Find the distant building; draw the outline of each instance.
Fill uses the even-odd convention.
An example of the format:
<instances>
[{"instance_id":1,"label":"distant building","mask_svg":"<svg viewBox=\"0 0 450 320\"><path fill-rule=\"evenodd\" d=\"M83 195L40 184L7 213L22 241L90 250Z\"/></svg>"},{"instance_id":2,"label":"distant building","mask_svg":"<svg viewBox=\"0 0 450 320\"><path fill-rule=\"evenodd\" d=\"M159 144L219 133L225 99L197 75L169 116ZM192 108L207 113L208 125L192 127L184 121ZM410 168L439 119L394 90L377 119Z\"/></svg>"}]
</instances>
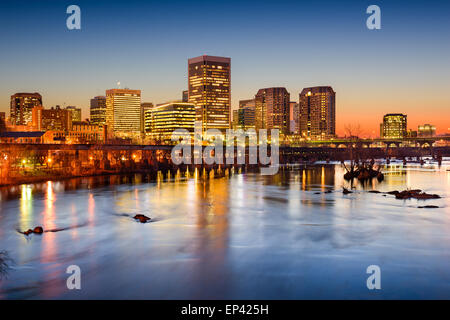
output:
<instances>
[{"instance_id":1,"label":"distant building","mask_svg":"<svg viewBox=\"0 0 450 320\"><path fill-rule=\"evenodd\" d=\"M68 132L71 128L72 122L72 114L70 110L62 109L61 110L60 106L53 107L50 109L45 109L41 106L38 106L33 109L32 114L32 123L34 128L39 131L47 131L52 130Z\"/></svg>"},{"instance_id":2,"label":"distant building","mask_svg":"<svg viewBox=\"0 0 450 320\"><path fill-rule=\"evenodd\" d=\"M74 106L68 106L67 105L66 110L70 110L72 115L72 121L74 122L78 122L82 121L82 112L81 108L78 108Z\"/></svg>"},{"instance_id":3,"label":"distant building","mask_svg":"<svg viewBox=\"0 0 450 320\"><path fill-rule=\"evenodd\" d=\"M97 125L102 128L106 123L106 96L97 96L90 100L90 120L92 124Z\"/></svg>"},{"instance_id":4,"label":"distant building","mask_svg":"<svg viewBox=\"0 0 450 320\"><path fill-rule=\"evenodd\" d=\"M106 126L101 127L99 126L82 121L80 122L73 122L71 130L68 133L66 137L66 141L70 143L104 143L106 138L105 129L106 131Z\"/></svg>"},{"instance_id":5,"label":"distant building","mask_svg":"<svg viewBox=\"0 0 450 320\"><path fill-rule=\"evenodd\" d=\"M311 87L303 89L299 96L299 134L304 138L315 140L322 140L334 138L336 134L336 94L331 86L320 86L316 87Z\"/></svg>"},{"instance_id":6,"label":"distant building","mask_svg":"<svg viewBox=\"0 0 450 320\"><path fill-rule=\"evenodd\" d=\"M398 113L394 113L390 114L386 114L383 118L383 122L380 127L380 137L387 139L401 139L407 137L407 115L402 114Z\"/></svg>"},{"instance_id":7,"label":"distant building","mask_svg":"<svg viewBox=\"0 0 450 320\"><path fill-rule=\"evenodd\" d=\"M290 133L297 134L298 134L299 130L299 121L300 113L299 104L296 102L290 102Z\"/></svg>"},{"instance_id":8,"label":"distant building","mask_svg":"<svg viewBox=\"0 0 450 320\"><path fill-rule=\"evenodd\" d=\"M29 125L32 121L32 109L36 106L42 106L42 96L38 93L17 93L11 96L10 105L10 122L14 125Z\"/></svg>"},{"instance_id":9,"label":"distant building","mask_svg":"<svg viewBox=\"0 0 450 320\"><path fill-rule=\"evenodd\" d=\"M163 142L167 142L171 141L173 131L180 129L184 129L190 132L194 133L195 118L196 116L195 105L191 103L177 102L170 102L165 104L159 105L151 109L146 111L145 120L146 118L146 129L147 135L150 135L154 139Z\"/></svg>"},{"instance_id":10,"label":"distant building","mask_svg":"<svg viewBox=\"0 0 450 320\"><path fill-rule=\"evenodd\" d=\"M37 144L42 143L42 139L44 134L45 133L41 131L25 132L13 131L15 132L0 132L0 143L9 143L32 144Z\"/></svg>"},{"instance_id":11,"label":"distant building","mask_svg":"<svg viewBox=\"0 0 450 320\"><path fill-rule=\"evenodd\" d=\"M419 137L432 137L436 135L436 127L430 124L423 124L425 125L420 125L418 126L418 130L417 132Z\"/></svg>"},{"instance_id":12,"label":"distant building","mask_svg":"<svg viewBox=\"0 0 450 320\"><path fill-rule=\"evenodd\" d=\"M182 102L186 102L186 104L189 100L189 95L188 90L184 90L182 93Z\"/></svg>"},{"instance_id":13,"label":"distant building","mask_svg":"<svg viewBox=\"0 0 450 320\"><path fill-rule=\"evenodd\" d=\"M232 129L238 129L239 125L239 109L236 109L232 110Z\"/></svg>"},{"instance_id":14,"label":"distant building","mask_svg":"<svg viewBox=\"0 0 450 320\"><path fill-rule=\"evenodd\" d=\"M283 87L270 88L260 89L255 96L255 124L256 130L263 129L279 129L282 134L289 134L289 126L290 116L289 112L290 104L290 93Z\"/></svg>"},{"instance_id":15,"label":"distant building","mask_svg":"<svg viewBox=\"0 0 450 320\"><path fill-rule=\"evenodd\" d=\"M224 132L230 127L231 119L231 58L202 55L188 60L188 90L189 102L195 105L196 109L196 121L202 121L202 133L209 129L218 129Z\"/></svg>"},{"instance_id":16,"label":"distant building","mask_svg":"<svg viewBox=\"0 0 450 320\"><path fill-rule=\"evenodd\" d=\"M119 89L111 89L106 91L106 122L108 126L108 130L112 131L113 134L118 137L130 137L140 136L141 128L141 90Z\"/></svg>"},{"instance_id":17,"label":"distant building","mask_svg":"<svg viewBox=\"0 0 450 320\"><path fill-rule=\"evenodd\" d=\"M238 128L245 130L254 129L255 129L255 99L250 99L248 100L240 100L239 102L238 117Z\"/></svg>"}]
</instances>

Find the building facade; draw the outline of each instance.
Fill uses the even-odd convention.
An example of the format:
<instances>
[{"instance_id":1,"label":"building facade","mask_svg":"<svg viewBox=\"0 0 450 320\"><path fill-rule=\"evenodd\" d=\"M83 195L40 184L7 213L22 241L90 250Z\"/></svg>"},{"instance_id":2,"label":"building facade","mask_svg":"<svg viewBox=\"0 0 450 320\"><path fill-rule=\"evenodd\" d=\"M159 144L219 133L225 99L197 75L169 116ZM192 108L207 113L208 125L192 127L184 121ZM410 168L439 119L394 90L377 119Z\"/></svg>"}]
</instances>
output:
<instances>
[{"instance_id":1,"label":"building facade","mask_svg":"<svg viewBox=\"0 0 450 320\"><path fill-rule=\"evenodd\" d=\"M407 115L402 114L398 113L388 114L384 115L383 119L383 123L381 125L380 134L381 138L390 139L401 139L407 137Z\"/></svg>"},{"instance_id":2,"label":"building facade","mask_svg":"<svg viewBox=\"0 0 450 320\"><path fill-rule=\"evenodd\" d=\"M317 87L311 87L303 89L299 96L299 134L304 138L314 140L323 140L335 138L336 133L336 94L331 86L321 86Z\"/></svg>"},{"instance_id":3,"label":"building facade","mask_svg":"<svg viewBox=\"0 0 450 320\"><path fill-rule=\"evenodd\" d=\"M119 89L111 89L106 91L106 124L108 125L108 129L114 136L121 137L129 137L140 136L141 130L141 90Z\"/></svg>"},{"instance_id":4,"label":"building facade","mask_svg":"<svg viewBox=\"0 0 450 320\"><path fill-rule=\"evenodd\" d=\"M261 129L265 129L269 130L274 129L279 129L282 134L289 134L290 108L290 93L283 87L275 87L271 88L260 89L255 96L255 126L257 130Z\"/></svg>"},{"instance_id":5,"label":"building facade","mask_svg":"<svg viewBox=\"0 0 450 320\"><path fill-rule=\"evenodd\" d=\"M218 129L224 132L230 127L231 117L231 59L229 58L203 55L199 57L193 58L188 60L188 101L196 106L196 121L202 121L202 131L204 132L209 129Z\"/></svg>"},{"instance_id":6,"label":"building facade","mask_svg":"<svg viewBox=\"0 0 450 320\"><path fill-rule=\"evenodd\" d=\"M417 132L419 137L432 137L436 135L436 128L434 125L428 124L423 124L425 125L420 125L418 126L418 130Z\"/></svg>"},{"instance_id":7,"label":"building facade","mask_svg":"<svg viewBox=\"0 0 450 320\"><path fill-rule=\"evenodd\" d=\"M90 100L90 122L95 125L99 125L97 126L102 127L106 124L106 96L97 96Z\"/></svg>"},{"instance_id":8,"label":"building facade","mask_svg":"<svg viewBox=\"0 0 450 320\"><path fill-rule=\"evenodd\" d=\"M238 117L237 124L239 129L247 130L251 129L255 129L255 99L251 99L247 100L240 100L239 102Z\"/></svg>"},{"instance_id":9,"label":"building facade","mask_svg":"<svg viewBox=\"0 0 450 320\"><path fill-rule=\"evenodd\" d=\"M50 130L67 132L71 130L72 120L72 112L69 110L60 108L60 106L53 107L50 109L45 109L41 106L38 106L32 109L32 124L34 129L40 131L50 131Z\"/></svg>"},{"instance_id":10,"label":"building facade","mask_svg":"<svg viewBox=\"0 0 450 320\"><path fill-rule=\"evenodd\" d=\"M293 134L298 134L299 130L299 119L300 115L299 104L296 102L292 102L291 100L290 105L290 133Z\"/></svg>"},{"instance_id":11,"label":"building facade","mask_svg":"<svg viewBox=\"0 0 450 320\"><path fill-rule=\"evenodd\" d=\"M72 115L72 121L75 122L81 122L82 120L82 112L81 108L78 108L74 106L68 106L67 105L66 110L70 110Z\"/></svg>"},{"instance_id":12,"label":"building facade","mask_svg":"<svg viewBox=\"0 0 450 320\"><path fill-rule=\"evenodd\" d=\"M10 122L14 125L27 125L31 124L32 120L32 109L36 106L42 106L42 96L38 93L17 93L11 96L10 105Z\"/></svg>"},{"instance_id":13,"label":"building facade","mask_svg":"<svg viewBox=\"0 0 450 320\"><path fill-rule=\"evenodd\" d=\"M146 102L141 104L141 132L145 134L146 132L145 120L145 116L146 112L150 110L154 107L153 103L149 102Z\"/></svg>"},{"instance_id":14,"label":"building facade","mask_svg":"<svg viewBox=\"0 0 450 320\"><path fill-rule=\"evenodd\" d=\"M2 132L6 131L6 113L4 112L0 112L0 132Z\"/></svg>"}]
</instances>

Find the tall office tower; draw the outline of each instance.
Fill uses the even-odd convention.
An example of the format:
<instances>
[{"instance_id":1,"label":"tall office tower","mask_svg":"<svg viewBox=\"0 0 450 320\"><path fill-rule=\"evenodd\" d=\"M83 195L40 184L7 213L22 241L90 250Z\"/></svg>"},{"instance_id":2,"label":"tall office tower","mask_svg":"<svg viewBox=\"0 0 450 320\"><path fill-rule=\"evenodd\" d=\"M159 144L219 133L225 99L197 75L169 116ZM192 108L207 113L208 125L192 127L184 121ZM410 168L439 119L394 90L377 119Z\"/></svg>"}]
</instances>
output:
<instances>
[{"instance_id":1,"label":"tall office tower","mask_svg":"<svg viewBox=\"0 0 450 320\"><path fill-rule=\"evenodd\" d=\"M165 104L159 105L151 109L146 111L146 115L147 122L150 128L150 134L154 139L166 142L171 141L172 135L173 132L178 129L185 129L193 134L196 114L195 105L191 103L177 102L170 102ZM148 113L151 113L151 119L149 120Z\"/></svg>"},{"instance_id":2,"label":"tall office tower","mask_svg":"<svg viewBox=\"0 0 450 320\"><path fill-rule=\"evenodd\" d=\"M231 105L231 59L229 58L203 55L199 57L188 59L188 88L189 102L195 104L196 108L196 121L202 121L202 132L210 129L218 129L223 132L230 127Z\"/></svg>"},{"instance_id":3,"label":"tall office tower","mask_svg":"<svg viewBox=\"0 0 450 320\"><path fill-rule=\"evenodd\" d=\"M279 129L280 133L287 134L289 133L289 126L290 116L289 112L290 104L290 93L283 87L270 88L260 89L255 96L255 126L257 130L262 129Z\"/></svg>"},{"instance_id":4,"label":"tall office tower","mask_svg":"<svg viewBox=\"0 0 450 320\"><path fill-rule=\"evenodd\" d=\"M232 123L231 128L235 130L239 128L238 121L239 123L239 109L234 109L236 110L232 110Z\"/></svg>"},{"instance_id":5,"label":"tall office tower","mask_svg":"<svg viewBox=\"0 0 450 320\"><path fill-rule=\"evenodd\" d=\"M383 119L383 123L381 124L381 128L380 137L388 139L396 139L403 138L407 136L407 115L402 114L398 113L394 113L392 114L388 114L384 115Z\"/></svg>"},{"instance_id":6,"label":"tall office tower","mask_svg":"<svg viewBox=\"0 0 450 320\"><path fill-rule=\"evenodd\" d=\"M300 99L299 103L300 107L299 126L300 134L305 138L316 140L323 140L333 138L335 137L336 127L336 106L335 99L336 95L331 86L320 86L316 87L304 88L300 94Z\"/></svg>"},{"instance_id":7,"label":"tall office tower","mask_svg":"<svg viewBox=\"0 0 450 320\"><path fill-rule=\"evenodd\" d=\"M11 96L10 105L10 122L14 125L29 125L32 121L32 109L36 106L42 106L42 96L38 93L17 93Z\"/></svg>"},{"instance_id":8,"label":"tall office tower","mask_svg":"<svg viewBox=\"0 0 450 320\"><path fill-rule=\"evenodd\" d=\"M182 102L187 102L189 101L189 97L188 90L184 90L182 93Z\"/></svg>"},{"instance_id":9,"label":"tall office tower","mask_svg":"<svg viewBox=\"0 0 450 320\"><path fill-rule=\"evenodd\" d=\"M149 102L146 102L141 104L141 133L145 133L146 132L145 125L145 116L146 112L150 110L154 107L153 103Z\"/></svg>"},{"instance_id":10,"label":"tall office tower","mask_svg":"<svg viewBox=\"0 0 450 320\"><path fill-rule=\"evenodd\" d=\"M106 91L106 123L108 126L108 130L112 131L116 136L133 137L140 135L141 129L141 90L119 89L111 89Z\"/></svg>"},{"instance_id":11,"label":"tall office tower","mask_svg":"<svg viewBox=\"0 0 450 320\"><path fill-rule=\"evenodd\" d=\"M252 99L248 100L240 100L239 102L238 117L238 127L241 129L246 130L251 129L255 129L255 99Z\"/></svg>"},{"instance_id":12,"label":"tall office tower","mask_svg":"<svg viewBox=\"0 0 450 320\"><path fill-rule=\"evenodd\" d=\"M106 97L104 96L97 96L90 100L90 120L91 124L98 125L99 127L103 127L106 123Z\"/></svg>"},{"instance_id":13,"label":"tall office tower","mask_svg":"<svg viewBox=\"0 0 450 320\"><path fill-rule=\"evenodd\" d=\"M81 122L82 120L82 112L81 108L78 108L74 106L68 106L67 105L66 110L70 110L72 114L72 122Z\"/></svg>"},{"instance_id":14,"label":"tall office tower","mask_svg":"<svg viewBox=\"0 0 450 320\"><path fill-rule=\"evenodd\" d=\"M298 134L299 128L299 115L300 117L299 110L299 104L295 102L290 102L290 133L297 134Z\"/></svg>"}]
</instances>

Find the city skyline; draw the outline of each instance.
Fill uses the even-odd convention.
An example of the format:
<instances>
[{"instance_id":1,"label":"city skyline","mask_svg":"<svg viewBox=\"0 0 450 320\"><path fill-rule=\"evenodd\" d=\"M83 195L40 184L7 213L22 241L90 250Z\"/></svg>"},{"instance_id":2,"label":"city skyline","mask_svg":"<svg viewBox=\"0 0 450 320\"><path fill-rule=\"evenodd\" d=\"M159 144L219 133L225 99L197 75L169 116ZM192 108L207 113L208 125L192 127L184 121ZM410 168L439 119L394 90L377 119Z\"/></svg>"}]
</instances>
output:
<instances>
[{"instance_id":1,"label":"city skyline","mask_svg":"<svg viewBox=\"0 0 450 320\"><path fill-rule=\"evenodd\" d=\"M450 4L427 5L427 15L419 21L414 17L423 11L425 5L403 1L393 4L383 1L379 2L382 12L382 30L370 31L365 26L367 4L348 3L345 10L336 10L338 5L328 1L324 5L297 3L286 1L275 7L266 2L246 2L240 5L232 1L228 6L215 3L210 6L219 16L201 23L188 17L198 18L200 14L186 3L144 3L133 1L126 3L108 2L108 15L102 12L106 3L91 4L85 1L79 1L82 13L82 31L69 31L65 26L65 3L56 5L50 1L35 3L25 1L28 5L20 7L15 3L3 4L0 16L7 27L0 31L3 39L16 49L0 52L0 60L3 75L0 86L0 111L8 113L10 96L18 92L38 92L42 95L46 109L56 105L81 107L84 115L88 114L90 99L100 95L120 81L122 86L142 90L142 102L160 103L177 100L187 85L186 63L188 58L206 54L233 58L233 78L231 90L232 110L238 109L239 100L250 99L259 88L286 87L294 102L303 88L315 86L331 86L338 94L336 100L336 113L337 135L344 135L347 123L360 124L364 129L363 136L378 136L380 119L387 113L408 113L408 126L413 129L425 122L436 126L438 134L449 133L450 99L444 92L450 84L450 46L446 40L449 23L445 13ZM224 17L234 11L233 32L226 33L227 26L214 24L215 19ZM40 14L42 24L39 29L34 28L32 16ZM156 14L170 12L171 27ZM143 20L145 11L155 17L147 24ZM23 19L14 22L10 17L19 11ZM270 40L276 49L264 47L265 40ZM257 36L264 33L266 39L260 42ZM33 45L33 52L21 49ZM197 37L186 37L192 32L197 32ZM127 14L122 13L124 6L128 6ZM255 12L260 16L261 20L255 20ZM131 44L135 45L134 50L127 50Z\"/></svg>"}]
</instances>

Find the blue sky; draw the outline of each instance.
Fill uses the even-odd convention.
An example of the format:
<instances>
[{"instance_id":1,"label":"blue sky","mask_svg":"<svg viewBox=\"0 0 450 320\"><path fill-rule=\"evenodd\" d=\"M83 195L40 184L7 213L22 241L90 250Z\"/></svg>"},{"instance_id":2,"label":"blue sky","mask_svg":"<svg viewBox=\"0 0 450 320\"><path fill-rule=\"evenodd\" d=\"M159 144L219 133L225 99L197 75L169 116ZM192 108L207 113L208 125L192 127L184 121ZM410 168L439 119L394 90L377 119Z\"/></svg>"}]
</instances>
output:
<instances>
[{"instance_id":1,"label":"blue sky","mask_svg":"<svg viewBox=\"0 0 450 320\"><path fill-rule=\"evenodd\" d=\"M58 104L75 105L83 108L83 116L88 116L89 99L116 85L117 81L130 88L143 90L143 101L158 103L181 98L181 93L187 86L187 59L202 54L232 57L232 107L236 108L240 99L252 98L259 88L274 86L285 86L291 94L291 100L296 101L303 86L330 85L337 91L338 131L350 122L363 124L367 135L377 133L382 114L389 112L403 112L408 114L409 126L414 129L419 123L430 122L437 125L440 132L447 132L450 125L450 98L447 94L450 84L450 1L244 1L56 1L15 1L0 2L0 69L0 111L8 111L10 95L16 92L38 91L43 95L44 105L48 107ZM373 31L366 29L366 8L371 4L380 5L382 17L382 29ZM75 3L81 7L82 29L70 31L66 27L66 7Z\"/></svg>"}]
</instances>

